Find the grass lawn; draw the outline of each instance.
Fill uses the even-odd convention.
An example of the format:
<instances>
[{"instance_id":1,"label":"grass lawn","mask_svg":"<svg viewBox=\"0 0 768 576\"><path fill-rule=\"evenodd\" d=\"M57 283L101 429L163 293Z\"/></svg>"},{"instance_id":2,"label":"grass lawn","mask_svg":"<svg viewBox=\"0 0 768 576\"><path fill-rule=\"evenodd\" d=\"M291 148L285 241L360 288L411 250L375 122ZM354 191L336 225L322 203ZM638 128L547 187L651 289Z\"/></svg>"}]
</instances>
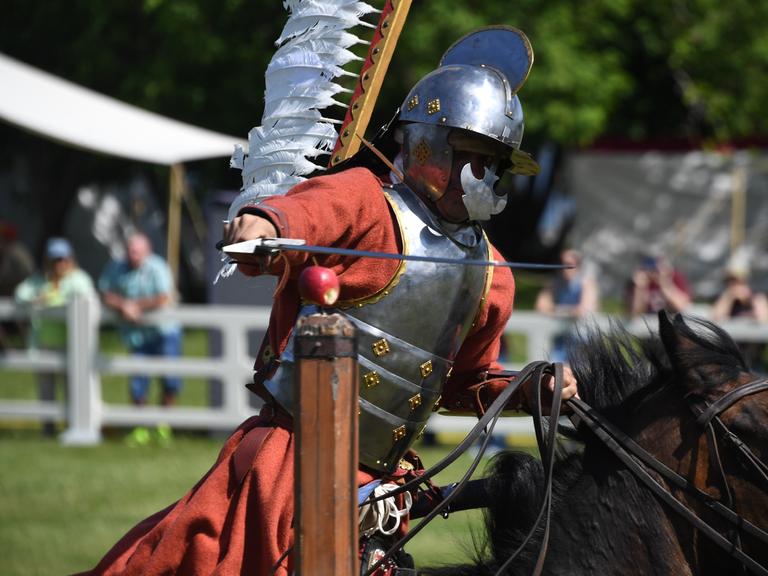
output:
<instances>
[{"instance_id":1,"label":"grass lawn","mask_svg":"<svg viewBox=\"0 0 768 576\"><path fill-rule=\"evenodd\" d=\"M122 431L106 431L107 441L96 447L62 447L56 440L42 437L38 423L8 421L0 425L0 576L67 574L92 567L110 546L138 521L170 504L186 493L214 462L224 440L179 433L170 448L156 445L129 448L122 440ZM408 549L420 566L458 562L468 559L473 549L473 534L480 532L482 513L474 511L454 514L448 519L437 518L409 544ZM0 398L21 400L37 398L37 378L34 373L0 372ZM188 406L201 406L207 404L207 379L185 378L178 404ZM104 402L129 404L128 378L123 376L106 376L101 380ZM183 352L184 356L205 356L208 347L207 331L187 330L184 335ZM111 354L127 353L114 329L102 329L101 351ZM458 480L470 464L470 457L464 456L436 479L442 485ZM439 460L449 450L446 446L424 447L418 449L427 466ZM510 348L515 357L524 349L524 339L513 335ZM156 403L160 384L153 378L150 402ZM58 377L57 398L61 399L64 391L64 378Z\"/></svg>"},{"instance_id":2,"label":"grass lawn","mask_svg":"<svg viewBox=\"0 0 768 576\"><path fill-rule=\"evenodd\" d=\"M62 447L55 440L42 438L38 431L0 431L0 508L2 515L0 526L0 574L6 576L67 574L92 567L105 551L136 522L181 497L213 463L223 441L189 435L176 436L171 447L151 445L131 449L116 437L99 446L86 448ZM479 530L481 519L479 512L453 514L448 520L437 518L407 547L421 565L458 561L466 558L472 548L472 533ZM469 457L465 456L437 478L441 485L458 479L469 464ZM419 450L427 464L433 463L446 453L447 447L424 447Z\"/></svg>"}]
</instances>

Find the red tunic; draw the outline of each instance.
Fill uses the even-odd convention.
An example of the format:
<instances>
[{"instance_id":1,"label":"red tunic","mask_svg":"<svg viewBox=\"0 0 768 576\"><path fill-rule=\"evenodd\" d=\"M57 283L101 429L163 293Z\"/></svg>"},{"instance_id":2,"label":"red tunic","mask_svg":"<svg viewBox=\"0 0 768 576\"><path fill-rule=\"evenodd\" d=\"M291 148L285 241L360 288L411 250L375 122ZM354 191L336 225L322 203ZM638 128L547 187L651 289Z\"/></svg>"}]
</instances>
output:
<instances>
[{"instance_id":1,"label":"red tunic","mask_svg":"<svg viewBox=\"0 0 768 576\"><path fill-rule=\"evenodd\" d=\"M290 431L263 415L246 420L229 438L213 467L188 494L170 507L141 522L121 539L90 574L129 575L179 574L192 576L206 574L267 576L280 557L292 544L293 495L293 439ZM260 213L271 219L282 237L302 238L311 244L388 252L399 252L399 240L389 205L382 193L380 181L369 171L358 167L335 175L312 179L293 188L285 197L274 197L257 206ZM497 368L500 338L512 310L514 283L510 269L494 268L488 295L478 313L476 324L461 347L441 402L447 408L453 407L466 388L482 379L485 372ZM386 286L398 267L397 261L321 255L315 257L318 264L332 268L340 278L340 301L356 300L372 295ZM299 272L314 257L300 252L285 252L285 258L271 266L268 273L287 275L283 289L276 295L269 327L270 350L283 351L300 306L296 283ZM293 570L290 554L274 574L289 575ZM238 468L238 446L248 459L244 474ZM361 472L359 482L369 482L371 475ZM262 367L265 355L261 353L256 366Z\"/></svg>"}]
</instances>

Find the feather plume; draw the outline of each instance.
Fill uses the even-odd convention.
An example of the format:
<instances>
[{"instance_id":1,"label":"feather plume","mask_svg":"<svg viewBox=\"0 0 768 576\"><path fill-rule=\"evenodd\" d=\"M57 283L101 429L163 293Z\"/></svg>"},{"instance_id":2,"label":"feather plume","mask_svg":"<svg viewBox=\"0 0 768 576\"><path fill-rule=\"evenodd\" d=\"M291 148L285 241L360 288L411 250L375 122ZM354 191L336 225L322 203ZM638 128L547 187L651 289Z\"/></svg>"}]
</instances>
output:
<instances>
[{"instance_id":1,"label":"feather plume","mask_svg":"<svg viewBox=\"0 0 768 576\"><path fill-rule=\"evenodd\" d=\"M333 150L338 136L334 125L341 122L323 116L321 111L331 106L345 106L334 97L340 93L350 92L333 81L340 76L357 76L343 69L346 64L362 60L348 49L357 44L366 43L348 30L356 26L375 27L361 18L378 11L366 3L356 0L284 0L283 4L290 15L276 43L278 48L266 71L265 107L261 125L250 131L248 152L237 146L229 165L242 170L243 190L230 206L228 217L232 220L244 206L256 204L267 197L284 194L311 173L324 168L311 160Z\"/></svg>"}]
</instances>

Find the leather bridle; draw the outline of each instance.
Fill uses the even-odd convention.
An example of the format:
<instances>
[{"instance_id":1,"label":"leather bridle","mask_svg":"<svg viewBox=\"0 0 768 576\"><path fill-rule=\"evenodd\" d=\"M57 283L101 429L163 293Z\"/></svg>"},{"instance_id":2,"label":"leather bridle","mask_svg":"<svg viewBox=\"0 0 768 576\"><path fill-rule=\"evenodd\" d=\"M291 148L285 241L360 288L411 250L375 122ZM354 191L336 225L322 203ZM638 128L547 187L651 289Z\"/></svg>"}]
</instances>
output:
<instances>
[{"instance_id":1,"label":"leather bridle","mask_svg":"<svg viewBox=\"0 0 768 576\"><path fill-rule=\"evenodd\" d=\"M591 430L620 461L659 499L753 574L768 576L768 569L741 549L740 533L747 534L768 546L768 533L735 512L731 493L720 458L715 431L737 449L750 466L768 483L768 467L720 420L719 415L746 396L768 390L768 379L758 379L730 391L711 404L690 395L687 399L699 425L707 431L709 446L722 480L724 489L724 503L703 491L688 480L665 465L580 399L572 398L565 402L582 424ZM537 362L526 366L489 408L461 444L422 476L407 483L388 495L412 489L449 465L485 432L485 440L468 471L446 498L366 572L366 576L371 574L436 516L448 510L451 502L459 493L478 465L494 426L509 398L518 386L530 379L534 381L535 398L533 420L544 469L545 490L539 513L529 532L515 551L497 570L496 575L503 574L543 524L543 536L533 575L542 573L549 535L555 443L562 385L562 365ZM693 496L730 527L730 539L726 537L672 494L670 486ZM545 430L541 406L541 379L546 375L554 375L555 385L549 429Z\"/></svg>"},{"instance_id":2,"label":"leather bridle","mask_svg":"<svg viewBox=\"0 0 768 576\"><path fill-rule=\"evenodd\" d=\"M768 545L768 534L732 510L733 500L720 458L714 429L716 425L721 437L728 440L739 452L756 472L768 483L768 466L753 454L743 441L726 427L718 415L746 396L768 390L768 379L758 379L730 391L711 404L697 398L688 397L689 405L697 417L696 422L706 430L710 448L723 483L725 504L709 495L662 463L582 401L576 398L565 401L575 414L637 478L656 496L729 555L737 560L750 572L763 576L768 576L768 567L762 565L742 550L739 534L743 532ZM694 496L704 505L731 526L731 539L727 538L697 515L674 496L659 480L659 476L669 485Z\"/></svg>"},{"instance_id":3,"label":"leather bridle","mask_svg":"<svg viewBox=\"0 0 768 576\"><path fill-rule=\"evenodd\" d=\"M549 529L556 442L557 426L553 424L546 430L542 411L541 384L544 376L552 376L554 381L552 404L550 410L551 422L556 422L560 412L563 381L562 365L540 361L528 364L492 403L460 444L445 457L418 477L379 498L371 498L366 501L371 502L416 488L452 463L484 434L484 439L470 467L453 489L422 521L399 540L365 572L363 576L370 576L439 514L448 512L451 503L466 485L480 462L490 439L495 425L512 396L519 387L531 381L534 392L533 420L545 475L545 494L536 520L518 549L506 560L496 574L501 575L524 548L544 521L544 533L534 575L540 574L546 554Z\"/></svg>"}]
</instances>

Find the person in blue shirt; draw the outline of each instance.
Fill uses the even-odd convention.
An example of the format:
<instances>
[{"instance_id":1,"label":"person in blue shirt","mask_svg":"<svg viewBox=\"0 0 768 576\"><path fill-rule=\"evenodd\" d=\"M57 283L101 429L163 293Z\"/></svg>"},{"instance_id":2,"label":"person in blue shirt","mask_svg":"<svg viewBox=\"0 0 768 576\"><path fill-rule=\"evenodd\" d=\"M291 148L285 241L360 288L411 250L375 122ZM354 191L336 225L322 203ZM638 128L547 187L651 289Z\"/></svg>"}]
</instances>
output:
<instances>
[{"instance_id":1,"label":"person in blue shirt","mask_svg":"<svg viewBox=\"0 0 768 576\"><path fill-rule=\"evenodd\" d=\"M153 356L177 357L181 353L181 329L177 324L144 322L146 313L173 305L175 298L175 290L171 272L165 260L152 252L151 243L145 234L135 233L128 238L126 244L126 259L122 261L112 261L104 270L98 281L98 287L105 305L115 311L121 318L120 331L123 341L133 354ZM148 375L133 375L130 381L131 400L137 405L146 405L150 381ZM161 403L164 407L174 404L181 387L180 377L161 377L162 391Z\"/></svg>"},{"instance_id":2,"label":"person in blue shirt","mask_svg":"<svg viewBox=\"0 0 768 576\"><path fill-rule=\"evenodd\" d=\"M599 305L599 295L598 286L593 274L591 274L582 267L581 253L573 249L566 249L561 254L561 264L572 267L557 272L548 284L540 291L535 304L536 311L560 318L575 321L597 312ZM568 348L572 339L571 326L556 337L550 355L551 361L566 362Z\"/></svg>"}]
</instances>

